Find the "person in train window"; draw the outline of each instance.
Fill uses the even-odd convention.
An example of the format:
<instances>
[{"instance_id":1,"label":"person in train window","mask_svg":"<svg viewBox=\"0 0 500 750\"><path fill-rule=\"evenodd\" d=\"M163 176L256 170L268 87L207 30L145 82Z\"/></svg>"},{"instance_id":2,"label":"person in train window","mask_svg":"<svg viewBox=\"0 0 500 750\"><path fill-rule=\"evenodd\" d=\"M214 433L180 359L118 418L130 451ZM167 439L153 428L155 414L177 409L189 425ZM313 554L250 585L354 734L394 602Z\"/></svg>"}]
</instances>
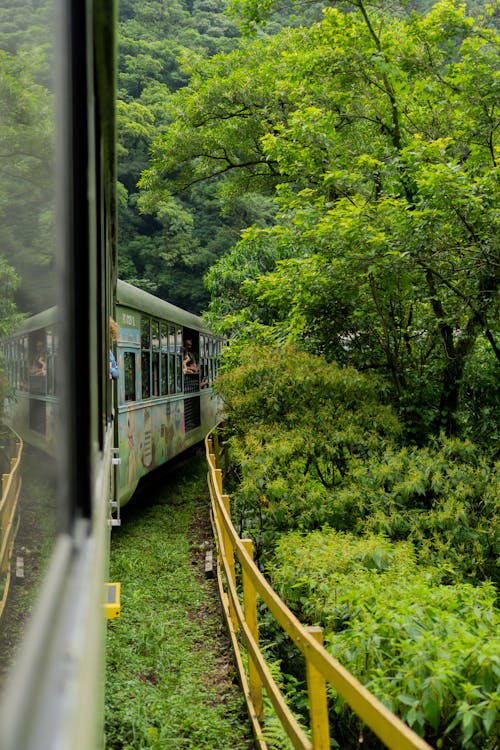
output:
<instances>
[{"instance_id":1,"label":"person in train window","mask_svg":"<svg viewBox=\"0 0 500 750\"><path fill-rule=\"evenodd\" d=\"M193 392L199 390L199 366L196 361L196 357L192 350L192 339L184 339L183 369L184 377L184 390L187 392Z\"/></svg>"},{"instance_id":2,"label":"person in train window","mask_svg":"<svg viewBox=\"0 0 500 750\"><path fill-rule=\"evenodd\" d=\"M111 348L109 350L109 379L118 379L119 375L118 364ZM118 334L118 327L115 321L110 317L109 320L109 329L111 343L112 342L116 341Z\"/></svg>"},{"instance_id":3,"label":"person in train window","mask_svg":"<svg viewBox=\"0 0 500 750\"><path fill-rule=\"evenodd\" d=\"M192 339L184 339L183 371L185 375L198 374L199 372L199 365L197 364L195 355L192 351Z\"/></svg>"},{"instance_id":4,"label":"person in train window","mask_svg":"<svg viewBox=\"0 0 500 750\"><path fill-rule=\"evenodd\" d=\"M34 358L30 367L30 374L35 376L42 377L46 375L46 360L44 351L43 347L43 343L40 339L36 344L36 353Z\"/></svg>"}]
</instances>

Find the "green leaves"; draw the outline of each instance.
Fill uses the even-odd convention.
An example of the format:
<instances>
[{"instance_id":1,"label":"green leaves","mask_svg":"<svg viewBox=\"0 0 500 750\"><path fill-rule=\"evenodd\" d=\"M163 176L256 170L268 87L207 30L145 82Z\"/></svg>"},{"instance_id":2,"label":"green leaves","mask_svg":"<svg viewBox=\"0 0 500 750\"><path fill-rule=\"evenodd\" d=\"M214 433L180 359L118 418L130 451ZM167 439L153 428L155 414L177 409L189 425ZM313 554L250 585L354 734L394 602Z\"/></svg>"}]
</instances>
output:
<instances>
[{"instance_id":1,"label":"green leaves","mask_svg":"<svg viewBox=\"0 0 500 750\"><path fill-rule=\"evenodd\" d=\"M225 436L229 439L236 484L231 489L233 516L241 532L253 536L257 557L276 589L302 621L323 625L332 654L433 746L447 738L456 747L493 750L498 727L497 690L500 670L496 592L490 581L498 580L500 465L491 463L472 442L440 438L421 448L395 445L399 427L392 413L381 404L376 382L350 368L340 368L288 346L262 347L255 344L238 349L239 365L230 367L217 384L226 404ZM353 719L343 703L334 696L335 738L341 747L349 747ZM296 672L284 645L270 638L270 648L284 661L284 672Z\"/></svg>"},{"instance_id":2,"label":"green leaves","mask_svg":"<svg viewBox=\"0 0 500 750\"><path fill-rule=\"evenodd\" d=\"M195 0L187 5L178 1L163 3L158 0L140 0L130 3L125 0L120 5L118 101L118 173L120 184L126 191L127 200L120 203L119 228L119 270L122 277L156 294L197 312L207 306L207 293L203 287L202 276L217 256L237 239L239 224L232 232L227 229L229 222L220 218L213 208L214 198L212 192L195 190L189 195L173 200L161 177L155 184L151 176L144 177L140 199L137 185L142 173L151 165L149 156L152 143L177 115L174 92L187 83L188 74L184 67L189 59L196 60L202 68L206 57L235 46L237 33L236 27L223 12L224 0L203 3ZM181 220L175 222L174 211L180 212Z\"/></svg>"},{"instance_id":3,"label":"green leaves","mask_svg":"<svg viewBox=\"0 0 500 750\"><path fill-rule=\"evenodd\" d=\"M278 531L292 528L313 529L333 520L338 510L331 504L331 491L340 486L357 458L377 453L400 432L399 424L391 409L381 403L376 382L350 368L344 369L289 346L259 346L255 344L238 350L239 365L226 372L218 380L217 387L226 405L227 431L232 437L232 455L240 477L235 496L237 511L243 524L257 536L258 553L270 554L269 543ZM383 560L375 559L373 565L383 565Z\"/></svg>"},{"instance_id":4,"label":"green leaves","mask_svg":"<svg viewBox=\"0 0 500 750\"><path fill-rule=\"evenodd\" d=\"M385 538L369 534L358 537L325 529L305 535L294 532L282 536L276 546L274 559L270 567L273 583L302 620L321 624L327 630L326 641L333 655L415 730L434 746L445 735L454 746L468 748L494 747L498 723L496 681L500 675L498 659L498 612L495 607L495 592L492 586L442 585L443 569L417 566L409 543L390 544ZM345 735L350 722L349 713L340 701L335 702L337 740ZM387 561L383 569L372 568L370 563L379 551Z\"/></svg>"}]
</instances>

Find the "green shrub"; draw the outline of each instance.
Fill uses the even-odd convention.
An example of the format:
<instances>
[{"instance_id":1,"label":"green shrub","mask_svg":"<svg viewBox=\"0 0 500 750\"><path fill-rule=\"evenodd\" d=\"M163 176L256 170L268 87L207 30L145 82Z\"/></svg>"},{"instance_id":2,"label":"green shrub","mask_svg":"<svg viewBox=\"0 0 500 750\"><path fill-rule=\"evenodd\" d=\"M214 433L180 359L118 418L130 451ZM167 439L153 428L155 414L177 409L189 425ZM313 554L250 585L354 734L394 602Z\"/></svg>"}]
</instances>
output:
<instances>
[{"instance_id":1,"label":"green shrub","mask_svg":"<svg viewBox=\"0 0 500 750\"><path fill-rule=\"evenodd\" d=\"M318 528L330 519L332 490L342 482L354 460L379 453L400 434L400 426L394 412L381 402L379 385L375 380L361 374L352 368L341 368L320 358L289 347L247 348L242 351L240 366L220 377L217 387L226 405L227 420L226 433L230 438L232 459L238 468L239 485L232 495L241 530L253 534L258 550L269 544L278 532L295 528Z\"/></svg>"},{"instance_id":2,"label":"green shrub","mask_svg":"<svg viewBox=\"0 0 500 750\"><path fill-rule=\"evenodd\" d=\"M332 499L336 527L363 533L370 531L383 534L394 540L409 539L416 545L419 563L448 567L449 581L468 580L475 582L486 580L499 581L500 527L500 464L491 464L471 442L442 438L425 448L387 448L382 456L372 457L353 465L351 473ZM342 518L348 522L342 526Z\"/></svg>"},{"instance_id":3,"label":"green shrub","mask_svg":"<svg viewBox=\"0 0 500 750\"><path fill-rule=\"evenodd\" d=\"M495 691L500 675L494 586L483 582L499 580L500 471L471 440L436 439L422 447L399 447L401 431L393 412L383 403L377 381L349 368L342 369L291 348L243 349L240 366L223 376L218 386L227 406L227 430L238 481L232 495L232 509L242 533L253 535L259 559L271 576L276 589L304 622L321 624L326 629L328 646L339 660L413 728L439 747L493 750L498 726L499 696ZM270 653L283 664L283 681L295 680L296 708L301 713L303 665L287 639L264 616L262 629ZM341 748L357 747L359 722L334 694L335 740Z\"/></svg>"},{"instance_id":4,"label":"green shrub","mask_svg":"<svg viewBox=\"0 0 500 750\"><path fill-rule=\"evenodd\" d=\"M362 538L326 529L305 535L297 532L283 535L277 546L271 573L275 587L303 621L317 623L325 628L327 646L333 655L392 710L432 744L476 750L494 749L499 726L500 697L497 690L500 673L499 615L495 607L495 593L491 585L473 586L469 584L445 585L439 583L446 571L416 567L411 543L390 544L384 537L370 535ZM352 714L333 691L337 741L352 734Z\"/></svg>"}]
</instances>

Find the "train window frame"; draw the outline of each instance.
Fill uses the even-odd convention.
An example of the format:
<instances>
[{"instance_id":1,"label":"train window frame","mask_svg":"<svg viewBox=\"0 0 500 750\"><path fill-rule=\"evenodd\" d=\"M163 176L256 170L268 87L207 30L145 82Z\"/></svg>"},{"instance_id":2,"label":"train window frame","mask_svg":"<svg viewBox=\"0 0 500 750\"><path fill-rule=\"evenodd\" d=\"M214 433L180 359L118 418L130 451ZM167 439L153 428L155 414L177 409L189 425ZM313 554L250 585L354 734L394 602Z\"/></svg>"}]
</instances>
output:
<instances>
[{"instance_id":1,"label":"train window frame","mask_svg":"<svg viewBox=\"0 0 500 750\"><path fill-rule=\"evenodd\" d=\"M151 398L151 319L147 316L141 315L140 326L141 354L140 353L141 370L141 379L140 396L143 401Z\"/></svg>"},{"instance_id":2,"label":"train window frame","mask_svg":"<svg viewBox=\"0 0 500 750\"><path fill-rule=\"evenodd\" d=\"M151 334L151 395L153 398L157 398L161 395L160 352L161 332L159 319L152 319L150 328Z\"/></svg>"},{"instance_id":3,"label":"train window frame","mask_svg":"<svg viewBox=\"0 0 500 750\"><path fill-rule=\"evenodd\" d=\"M168 385L169 381L168 376L168 322L162 319L160 322L160 394L163 396L168 395Z\"/></svg>"},{"instance_id":4,"label":"train window frame","mask_svg":"<svg viewBox=\"0 0 500 750\"><path fill-rule=\"evenodd\" d=\"M137 373L137 352L130 349L125 349L123 352L123 402L128 403L137 401L137 389L136 385Z\"/></svg>"},{"instance_id":5,"label":"train window frame","mask_svg":"<svg viewBox=\"0 0 500 750\"><path fill-rule=\"evenodd\" d=\"M183 328L179 325L175 325L176 335L176 356L175 360L176 370L176 393L183 393L183 369L182 365L183 349Z\"/></svg>"},{"instance_id":6,"label":"train window frame","mask_svg":"<svg viewBox=\"0 0 500 750\"><path fill-rule=\"evenodd\" d=\"M50 498L55 520L55 542L29 610L30 616L5 693L0 696L1 745L6 750L36 750L42 747L70 747L77 750L101 746L103 741L101 700L102 660L104 648L103 585L107 569L109 492L113 433L110 425L103 426L98 391L108 377L105 328L111 304L116 272L114 196L114 112L116 69L116 4L76 0L61 0L49 3L43 17L47 32L47 50L55 71L48 115L54 123L54 161L50 163L51 191L54 187L55 205L50 224L55 251L53 269L59 327L57 388L59 403L57 442L57 486ZM103 270L108 259L112 265L111 274Z\"/></svg>"},{"instance_id":7,"label":"train window frame","mask_svg":"<svg viewBox=\"0 0 500 750\"><path fill-rule=\"evenodd\" d=\"M176 393L176 367L175 363L176 341L176 333L174 324L168 322L168 341L167 345L168 357L168 379L167 383L168 387L168 394L171 395Z\"/></svg>"}]
</instances>

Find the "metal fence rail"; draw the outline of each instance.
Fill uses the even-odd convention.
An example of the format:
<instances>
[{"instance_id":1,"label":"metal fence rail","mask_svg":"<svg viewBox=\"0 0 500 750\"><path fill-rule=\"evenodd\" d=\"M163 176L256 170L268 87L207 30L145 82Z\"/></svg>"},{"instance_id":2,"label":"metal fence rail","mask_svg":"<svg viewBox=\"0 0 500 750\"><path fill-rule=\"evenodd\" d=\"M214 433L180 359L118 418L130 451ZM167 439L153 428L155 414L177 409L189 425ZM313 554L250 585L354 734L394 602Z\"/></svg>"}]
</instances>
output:
<instances>
[{"instance_id":1,"label":"metal fence rail","mask_svg":"<svg viewBox=\"0 0 500 750\"><path fill-rule=\"evenodd\" d=\"M265 691L290 741L297 750L329 750L330 744L327 698L327 683L336 690L359 717L390 750L432 750L428 744L392 713L327 652L323 645L322 629L318 627L305 627L285 605L263 576L253 561L253 545L251 539L240 539L231 521L229 495L223 494L221 460L221 453L217 434L207 437L205 443L208 466L208 478L212 507L212 519L217 549L217 574L221 598L236 657L239 673L258 747L264 750L267 746L263 737L262 723L264 718L263 695ZM310 712L310 738L306 735L287 705L260 650L257 614L257 595L264 602L276 621L297 646L305 658L307 684ZM236 583L236 563L240 566L242 586L241 602ZM249 671L244 668L240 645L240 637L244 643Z\"/></svg>"},{"instance_id":2,"label":"metal fence rail","mask_svg":"<svg viewBox=\"0 0 500 750\"><path fill-rule=\"evenodd\" d=\"M2 493L0 505L0 619L3 613L7 599L11 580L11 557L19 522L18 502L21 488L21 481L20 466L23 447L23 442L17 433L9 429L10 435L8 445L3 448L4 457L6 465L10 470L2 475Z\"/></svg>"}]
</instances>

